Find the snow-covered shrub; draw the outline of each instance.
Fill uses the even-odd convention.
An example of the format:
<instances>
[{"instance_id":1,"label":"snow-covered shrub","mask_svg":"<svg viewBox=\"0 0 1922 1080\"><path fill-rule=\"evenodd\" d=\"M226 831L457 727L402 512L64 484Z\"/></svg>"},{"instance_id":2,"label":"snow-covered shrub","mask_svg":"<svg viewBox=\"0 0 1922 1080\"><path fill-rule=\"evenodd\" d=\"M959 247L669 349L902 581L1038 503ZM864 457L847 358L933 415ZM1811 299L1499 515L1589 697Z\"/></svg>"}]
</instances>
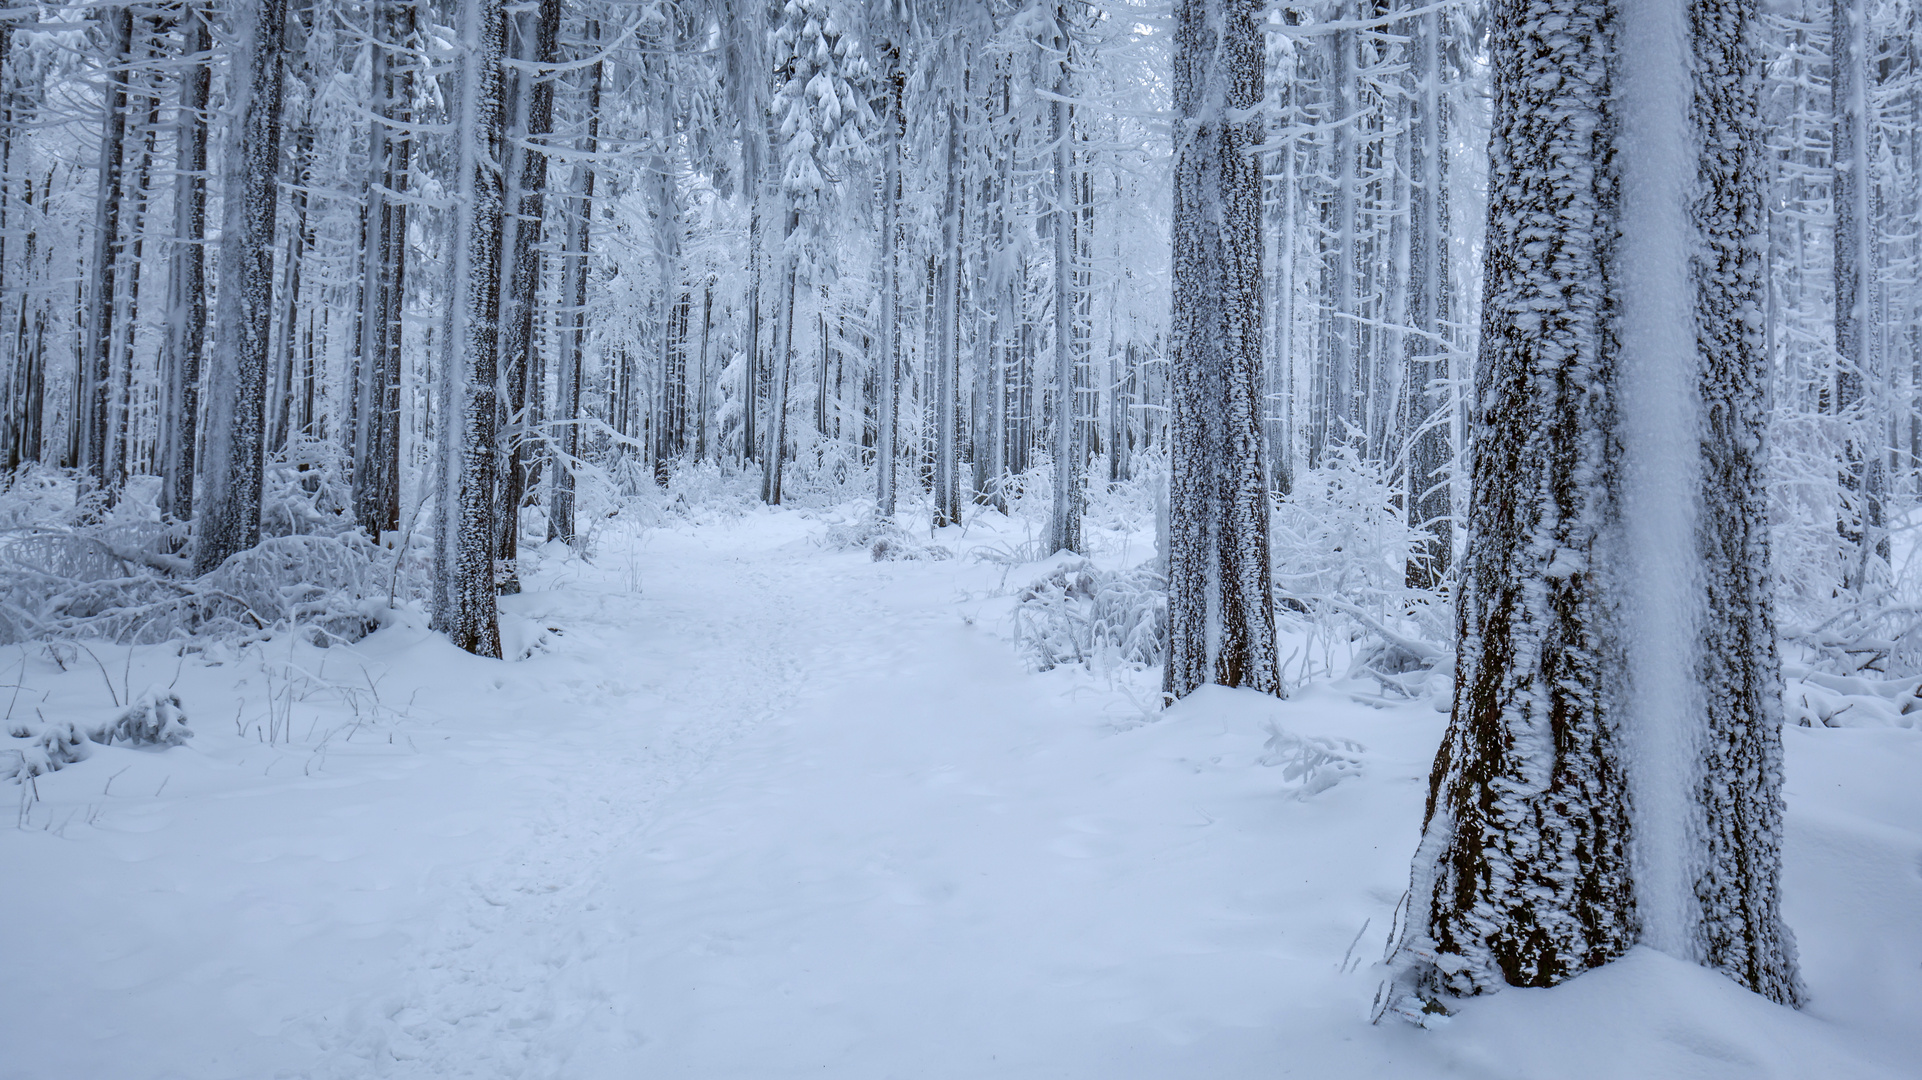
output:
<instances>
[{"instance_id":1,"label":"snow-covered shrub","mask_svg":"<svg viewBox=\"0 0 1922 1080\"><path fill-rule=\"evenodd\" d=\"M261 542L199 579L191 577L186 526L162 519L155 505L156 478L134 477L111 506L97 496L73 497L84 486L73 472L26 471L0 501L0 592L0 641L91 637L125 643L150 643L184 635L250 636L290 625L309 625L326 638L357 639L374 627L367 609L372 602L413 598L426 589L426 533L383 549L361 533L348 512L349 480L341 451L331 443L299 440L266 467Z\"/></svg>"},{"instance_id":2,"label":"snow-covered shrub","mask_svg":"<svg viewBox=\"0 0 1922 1080\"><path fill-rule=\"evenodd\" d=\"M165 690L148 692L112 720L90 726L67 719L30 724L18 721L9 728L9 745L0 746L0 780L23 780L53 772L89 757L91 746L119 744L163 749L180 745L193 736L178 696Z\"/></svg>"},{"instance_id":3,"label":"snow-covered shrub","mask_svg":"<svg viewBox=\"0 0 1922 1080\"><path fill-rule=\"evenodd\" d=\"M660 482L660 474L638 453L626 453L599 464L580 460L575 467L576 527L586 549L592 551L601 531L611 525L645 529L658 527L677 520L695 524L708 524L740 517L759 502L759 471L690 458L674 459L664 463L665 487Z\"/></svg>"},{"instance_id":4,"label":"snow-covered shrub","mask_svg":"<svg viewBox=\"0 0 1922 1080\"><path fill-rule=\"evenodd\" d=\"M1080 558L1061 565L1017 594L1014 615L1017 646L1032 670L1043 671L1059 666L1101 662L1147 668L1161 664L1167 635L1166 578L1149 564L1122 570L1103 570Z\"/></svg>"},{"instance_id":5,"label":"snow-covered shrub","mask_svg":"<svg viewBox=\"0 0 1922 1080\"><path fill-rule=\"evenodd\" d=\"M822 538L824 545L834 550L866 550L873 561L891 561L944 560L952 557L952 552L945 546L919 539L896 523L881 520L868 505L864 512L857 510L852 519L831 525Z\"/></svg>"},{"instance_id":6,"label":"snow-covered shrub","mask_svg":"<svg viewBox=\"0 0 1922 1080\"><path fill-rule=\"evenodd\" d=\"M263 476L261 531L267 537L298 535L341 535L357 528L352 516L351 466L339 444L330 441L294 438L284 453L275 455L267 464Z\"/></svg>"},{"instance_id":7,"label":"snow-covered shrub","mask_svg":"<svg viewBox=\"0 0 1922 1080\"><path fill-rule=\"evenodd\" d=\"M91 743L85 731L70 721L62 720L33 726L16 725L9 732L11 745L0 749L0 780L24 781L33 777L57 771L67 765L84 760L89 756Z\"/></svg>"},{"instance_id":8,"label":"snow-covered shrub","mask_svg":"<svg viewBox=\"0 0 1922 1080\"><path fill-rule=\"evenodd\" d=\"M116 742L131 746L166 747L181 745L195 734L187 727L187 718L178 695L167 691L151 691L141 697L112 721L87 733L92 740L103 745L111 745Z\"/></svg>"},{"instance_id":9,"label":"snow-covered shrub","mask_svg":"<svg viewBox=\"0 0 1922 1080\"><path fill-rule=\"evenodd\" d=\"M1438 592L1407 585L1408 560L1425 556L1430 537L1425 530L1408 525L1399 507L1400 486L1390 465L1363 460L1351 445L1332 448L1320 468L1298 472L1291 495L1278 501L1272 514L1271 561L1278 617L1346 641L1363 641L1353 654L1347 677L1373 678L1389 691L1413 695L1426 680L1428 671L1452 668L1453 613L1445 597Z\"/></svg>"},{"instance_id":10,"label":"snow-covered shrub","mask_svg":"<svg viewBox=\"0 0 1922 1080\"><path fill-rule=\"evenodd\" d=\"M1313 736L1302 736L1284 729L1276 721L1270 721L1266 752L1259 762L1265 766L1281 766L1283 781L1288 784L1298 800L1309 798L1361 773L1365 748L1352 740Z\"/></svg>"},{"instance_id":11,"label":"snow-covered shrub","mask_svg":"<svg viewBox=\"0 0 1922 1080\"><path fill-rule=\"evenodd\" d=\"M793 458L784 465L782 481L783 502L806 507L825 507L839 505L873 492L874 482L871 466L873 450L843 439L827 438L813 432L805 432Z\"/></svg>"}]
</instances>

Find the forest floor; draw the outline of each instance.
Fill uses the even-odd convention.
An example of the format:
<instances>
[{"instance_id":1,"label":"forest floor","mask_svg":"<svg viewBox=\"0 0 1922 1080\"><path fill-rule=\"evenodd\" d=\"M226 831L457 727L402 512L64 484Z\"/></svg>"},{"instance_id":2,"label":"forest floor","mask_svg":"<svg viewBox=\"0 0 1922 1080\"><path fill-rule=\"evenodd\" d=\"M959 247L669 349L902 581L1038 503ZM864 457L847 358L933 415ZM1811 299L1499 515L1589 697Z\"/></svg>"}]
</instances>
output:
<instances>
[{"instance_id":1,"label":"forest floor","mask_svg":"<svg viewBox=\"0 0 1922 1080\"><path fill-rule=\"evenodd\" d=\"M19 789L15 830L0 830L0 1078L531 1077L1445 1077L1922 1077L1922 730L1788 730L1787 916L1799 936L1811 1003L1800 1013L1771 1006L1715 975L1646 950L1552 991L1510 990L1473 1003L1434 1031L1368 1021L1384 943L1418 835L1427 771L1446 717L1427 702L1378 708L1325 681L1286 701L1214 689L1153 715L1153 673L1077 668L1028 673L1012 648L1013 592L1046 569L967 557L1018 550L1023 529L991 515L938 536L953 560L881 562L825 544L826 514L762 510L602 538L591 562L549 547L529 560L528 591L504 601L509 663L466 657L407 617L354 645L321 650L292 637L183 659L175 647L0 648L0 699L13 716L103 718L144 686L175 687L198 737L161 753L113 747ZM1324 791L1290 777L1274 751L1304 739L1335 752ZM1110 562L1146 555L1105 536Z\"/></svg>"}]
</instances>

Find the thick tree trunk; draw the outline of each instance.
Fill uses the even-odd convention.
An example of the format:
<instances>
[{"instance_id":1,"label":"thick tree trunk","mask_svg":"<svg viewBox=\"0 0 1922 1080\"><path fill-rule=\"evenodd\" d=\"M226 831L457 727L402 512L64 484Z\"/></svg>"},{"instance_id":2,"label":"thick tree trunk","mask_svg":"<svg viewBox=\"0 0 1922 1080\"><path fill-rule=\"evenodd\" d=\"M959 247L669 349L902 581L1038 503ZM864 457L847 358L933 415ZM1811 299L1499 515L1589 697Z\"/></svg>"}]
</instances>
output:
<instances>
[{"instance_id":1,"label":"thick tree trunk","mask_svg":"<svg viewBox=\"0 0 1922 1080\"><path fill-rule=\"evenodd\" d=\"M255 10L244 109L236 146L230 152L231 177L223 229L217 347L210 366L203 486L205 496L195 516L194 573L203 574L259 541L268 350L272 314L273 246L279 172L286 0L263 0Z\"/></svg>"},{"instance_id":2,"label":"thick tree trunk","mask_svg":"<svg viewBox=\"0 0 1922 1080\"><path fill-rule=\"evenodd\" d=\"M1482 347L1472 439L1469 535L1458 602L1459 644L1454 711L1432 774L1428 814L1381 1007L1419 1021L1449 998L1511 985L1551 986L1613 959L1637 942L1716 968L1778 1002L1798 1000L1792 942L1777 915L1780 824L1779 680L1773 650L1761 476L1765 358L1759 329L1761 196L1752 0L1695 0L1684 10L1657 0L1575 9L1554 0L1505 0L1494 9L1495 105Z\"/></svg>"},{"instance_id":3,"label":"thick tree trunk","mask_svg":"<svg viewBox=\"0 0 1922 1080\"><path fill-rule=\"evenodd\" d=\"M1281 694L1270 581L1268 496L1262 464L1260 401L1262 263L1260 166L1252 150L1262 138L1260 122L1252 116L1262 95L1265 64L1259 0L1178 0L1174 66L1175 154L1173 237L1173 312L1170 355L1174 385L1169 515L1169 643L1164 692L1178 698L1209 682Z\"/></svg>"},{"instance_id":4,"label":"thick tree trunk","mask_svg":"<svg viewBox=\"0 0 1922 1080\"><path fill-rule=\"evenodd\" d=\"M502 65L506 20L500 0L462 0L461 11L462 61L457 125L459 168L455 189L457 238L453 282L458 295L444 357L441 438L441 520L437 535L436 625L457 647L480 656L499 658L501 653L495 584L497 392L501 251L506 133Z\"/></svg>"}]
</instances>

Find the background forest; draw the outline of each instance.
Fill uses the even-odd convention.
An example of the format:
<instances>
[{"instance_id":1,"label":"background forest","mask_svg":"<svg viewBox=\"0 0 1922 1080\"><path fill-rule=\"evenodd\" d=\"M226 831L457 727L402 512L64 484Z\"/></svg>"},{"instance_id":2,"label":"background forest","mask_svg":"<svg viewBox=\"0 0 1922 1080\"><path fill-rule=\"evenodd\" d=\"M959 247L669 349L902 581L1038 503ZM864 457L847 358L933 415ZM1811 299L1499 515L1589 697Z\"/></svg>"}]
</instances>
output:
<instances>
[{"instance_id":1,"label":"background forest","mask_svg":"<svg viewBox=\"0 0 1922 1080\"><path fill-rule=\"evenodd\" d=\"M339 4L20 7L0 27L0 357L5 637L105 636L128 642L305 621L351 639L367 629L366 600L422 600L465 647L493 654L490 575L511 592L521 541L586 544L608 514L698 503L751 480L765 502L828 505L870 497L883 519L912 502L941 526L987 507L1034 516L1049 548L1081 549L1081 517L1111 486L1165 474L1168 419L1168 12L1150 5L868 2ZM1270 11L1263 170L1266 470L1280 507L1276 585L1288 610L1390 622L1443 599L1455 540L1463 388L1473 385L1487 124L1486 12L1472 4L1287 6ZM1782 620L1803 661L1833 676L1912 674L1913 605L1902 537L1922 483L1922 325L1918 28L1911 5L1839 1L1831 9L1778 3L1766 13L1771 513ZM1445 645L1445 615L1402 631ZM1328 537L1363 527L1369 551Z\"/></svg>"}]
</instances>

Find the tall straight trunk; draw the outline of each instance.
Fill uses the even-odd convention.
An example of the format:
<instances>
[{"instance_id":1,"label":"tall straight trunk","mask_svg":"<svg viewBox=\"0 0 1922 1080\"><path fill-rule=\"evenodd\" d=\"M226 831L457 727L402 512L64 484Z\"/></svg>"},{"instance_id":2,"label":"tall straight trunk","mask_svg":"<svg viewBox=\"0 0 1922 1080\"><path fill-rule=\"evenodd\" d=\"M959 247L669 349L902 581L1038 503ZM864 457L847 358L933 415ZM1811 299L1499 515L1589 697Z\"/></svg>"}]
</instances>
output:
<instances>
[{"instance_id":1,"label":"tall straight trunk","mask_svg":"<svg viewBox=\"0 0 1922 1080\"><path fill-rule=\"evenodd\" d=\"M763 458L763 497L768 505L780 505L787 419L787 402L792 350L793 322L797 267L792 245L800 221L798 209L788 204L789 196L781 192L784 241L778 247L780 282L776 300L777 307L769 369L768 411L765 420Z\"/></svg>"},{"instance_id":2,"label":"tall straight trunk","mask_svg":"<svg viewBox=\"0 0 1922 1080\"><path fill-rule=\"evenodd\" d=\"M159 123L159 85L151 71L140 77L138 97L145 99L144 119L137 128L138 152L128 183L127 243L123 244L121 277L125 284L115 320L116 340L113 365L118 379L110 409L111 421L108 460L108 494L117 499L135 465L134 407L136 389L134 375L136 332L139 315L139 294L149 199L152 164ZM165 31L158 17L139 20L143 58L159 53L158 35Z\"/></svg>"},{"instance_id":3,"label":"tall straight trunk","mask_svg":"<svg viewBox=\"0 0 1922 1080\"><path fill-rule=\"evenodd\" d=\"M1078 418L1077 370L1074 334L1077 276L1074 209L1076 195L1073 168L1073 120L1068 98L1072 91L1066 6L1056 8L1056 46L1061 54L1051 115L1054 164L1054 205L1051 220L1055 267L1053 309L1055 417L1053 445L1054 488L1048 545L1049 551L1083 551L1080 492L1082 468Z\"/></svg>"},{"instance_id":4,"label":"tall straight trunk","mask_svg":"<svg viewBox=\"0 0 1922 1080\"><path fill-rule=\"evenodd\" d=\"M1767 360L1760 327L1762 197L1754 0L1643 0L1573 9L1555 0L1502 0L1493 15L1494 114L1486 275L1465 571L1458 595L1458 664L1453 715L1432 772L1427 819L1380 1008L1421 1021L1451 998L1513 985L1551 986L1618 957L1636 942L1713 968L1778 1003L1800 999L1792 942L1777 910L1781 825L1780 692L1770 605L1763 475Z\"/></svg>"},{"instance_id":5,"label":"tall straight trunk","mask_svg":"<svg viewBox=\"0 0 1922 1080\"><path fill-rule=\"evenodd\" d=\"M293 157L297 182L289 197L294 219L287 240L284 275L282 327L273 398L272 426L267 445L269 451L284 451L288 445L294 409L294 375L298 354L298 318L301 311L302 268L305 254L312 238L309 220L307 186L311 173L312 126L304 122L297 127Z\"/></svg>"},{"instance_id":6,"label":"tall straight trunk","mask_svg":"<svg viewBox=\"0 0 1922 1080\"><path fill-rule=\"evenodd\" d=\"M1445 474L1452 457L1450 430L1443 417L1448 356L1441 342L1448 295L1447 200L1440 85L1440 13L1430 12L1417 18L1411 48L1411 75L1415 113L1409 141L1411 183L1406 318L1411 332L1406 335L1406 383L1402 397L1402 440L1407 447L1407 522L1428 532L1427 550L1407 560L1405 581L1412 588L1436 588L1446 576L1452 563L1453 526L1450 488Z\"/></svg>"},{"instance_id":7,"label":"tall straight trunk","mask_svg":"<svg viewBox=\"0 0 1922 1080\"><path fill-rule=\"evenodd\" d=\"M1268 499L1261 442L1262 286L1261 171L1253 149L1263 138L1255 107L1262 98L1265 66L1260 0L1178 0L1173 91L1175 160L1173 234L1173 318L1169 345L1173 384L1169 519L1169 642L1163 692L1178 698L1209 682L1282 695L1270 582Z\"/></svg>"},{"instance_id":8,"label":"tall straight trunk","mask_svg":"<svg viewBox=\"0 0 1922 1080\"><path fill-rule=\"evenodd\" d=\"M387 68L392 85L387 105L398 128L385 139L389 163L385 176L393 194L384 204L388 232L384 245L387 261L383 282L386 301L379 393L375 399L380 418L370 452L375 472L373 483L377 514L362 521L375 527L373 535L400 530L401 375L406 291L409 208L406 196L410 188L413 150L413 102L416 72L426 62L421 58L417 29L417 5L409 3L389 13L396 47L408 50L397 69L391 57Z\"/></svg>"},{"instance_id":9,"label":"tall straight trunk","mask_svg":"<svg viewBox=\"0 0 1922 1080\"><path fill-rule=\"evenodd\" d=\"M562 330L557 336L556 367L555 435L550 444L556 449L549 468L553 477L550 537L573 546L577 541L575 522L575 470L580 448L582 353L585 336L585 310L587 294L587 264L595 180L592 157L598 150L602 65L598 60L588 68L585 91L586 132L576 148L587 160L574 165L563 253ZM598 49L599 21L590 19L587 24L588 49Z\"/></svg>"},{"instance_id":10,"label":"tall straight trunk","mask_svg":"<svg viewBox=\"0 0 1922 1080\"><path fill-rule=\"evenodd\" d=\"M1874 261L1871 234L1869 155L1870 130L1867 85L1867 14L1858 0L1832 0L1831 59L1834 237L1834 332L1837 362L1832 406L1845 428L1841 484L1845 500L1838 528L1846 545L1843 585L1860 590L1869 578L1871 553L1887 556L1882 517L1880 470L1876 466L1881 440L1872 402L1864 391L1872 380L1870 310Z\"/></svg>"},{"instance_id":11,"label":"tall straight trunk","mask_svg":"<svg viewBox=\"0 0 1922 1080\"><path fill-rule=\"evenodd\" d=\"M352 442L352 492L356 519L368 536L377 539L381 533L378 451L383 412L380 406L384 397L386 314L388 303L392 204L387 192L393 178L387 125L391 118L394 81L390 72L389 52L392 42L380 40L394 32L392 5L380 2L373 10L374 33L368 43L371 100L367 118L367 173L363 206L359 324L356 352Z\"/></svg>"},{"instance_id":12,"label":"tall straight trunk","mask_svg":"<svg viewBox=\"0 0 1922 1080\"><path fill-rule=\"evenodd\" d=\"M890 42L883 48L886 103L881 120L884 132L881 250L881 286L876 421L877 514L891 519L896 509L896 448L899 413L900 335L898 303L900 250L903 245L900 205L902 190L901 146L905 122L903 106L906 76L901 64L899 43Z\"/></svg>"},{"instance_id":13,"label":"tall straight trunk","mask_svg":"<svg viewBox=\"0 0 1922 1080\"><path fill-rule=\"evenodd\" d=\"M941 255L939 269L937 326L938 342L934 376L935 392L934 411L935 439L933 523L936 527L960 523L958 408L959 359L958 290L962 259L960 249L958 196L960 187L959 108L949 102L945 160L945 199L942 211Z\"/></svg>"},{"instance_id":14,"label":"tall straight trunk","mask_svg":"<svg viewBox=\"0 0 1922 1080\"><path fill-rule=\"evenodd\" d=\"M444 347L440 446L442 476L437 555L435 624L458 648L485 657L500 658L495 575L496 501L497 373L506 132L503 71L505 17L501 0L463 0L460 9L462 52L456 132L458 142L453 327Z\"/></svg>"},{"instance_id":15,"label":"tall straight trunk","mask_svg":"<svg viewBox=\"0 0 1922 1080\"><path fill-rule=\"evenodd\" d=\"M218 324L220 339L209 369L206 453L202 463L205 497L196 514L194 573L206 574L235 553L259 543L268 349L272 315L273 246L279 173L286 0L263 0L255 10L241 123L230 156L230 185L225 202Z\"/></svg>"},{"instance_id":16,"label":"tall straight trunk","mask_svg":"<svg viewBox=\"0 0 1922 1080\"><path fill-rule=\"evenodd\" d=\"M1330 301L1327 359L1328 364L1325 444L1343 444L1361 430L1362 417L1358 407L1356 258L1358 241L1358 184L1359 149L1353 119L1358 109L1356 31L1344 28L1331 35L1333 96L1331 113L1334 177L1332 232L1328 241ZM1344 2L1338 9L1337 19L1351 18L1354 6Z\"/></svg>"},{"instance_id":17,"label":"tall straight trunk","mask_svg":"<svg viewBox=\"0 0 1922 1080\"><path fill-rule=\"evenodd\" d=\"M702 292L701 338L698 359L699 366L695 424L695 458L704 462L710 454L708 423L710 409L709 392L710 339L713 326L712 306L715 282L711 276L704 280Z\"/></svg>"},{"instance_id":18,"label":"tall straight trunk","mask_svg":"<svg viewBox=\"0 0 1922 1080\"><path fill-rule=\"evenodd\" d=\"M122 248L121 221L123 151L127 111L126 79L132 44L133 13L129 7L105 9L100 18L106 38L106 86L103 96L103 127L99 150L98 195L95 214L92 283L86 306L86 356L82 363L85 410L80 416L85 435L82 454L88 481L95 490L106 491L110 482L108 435L109 428L114 327L116 272Z\"/></svg>"},{"instance_id":19,"label":"tall straight trunk","mask_svg":"<svg viewBox=\"0 0 1922 1080\"><path fill-rule=\"evenodd\" d=\"M552 132L553 72L523 72L524 88L518 134L528 143L523 147L505 295L502 304L501 361L502 382L508 396L507 413L510 428L505 455L500 521L499 557L507 574L501 584L502 592L519 592L517 571L519 514L528 486L526 445L532 434L529 387L536 365L534 361L534 324L541 270L540 251L548 168L547 155L536 147ZM545 68L555 63L561 12L560 0L541 0L538 12L521 15L521 57Z\"/></svg>"}]
</instances>

